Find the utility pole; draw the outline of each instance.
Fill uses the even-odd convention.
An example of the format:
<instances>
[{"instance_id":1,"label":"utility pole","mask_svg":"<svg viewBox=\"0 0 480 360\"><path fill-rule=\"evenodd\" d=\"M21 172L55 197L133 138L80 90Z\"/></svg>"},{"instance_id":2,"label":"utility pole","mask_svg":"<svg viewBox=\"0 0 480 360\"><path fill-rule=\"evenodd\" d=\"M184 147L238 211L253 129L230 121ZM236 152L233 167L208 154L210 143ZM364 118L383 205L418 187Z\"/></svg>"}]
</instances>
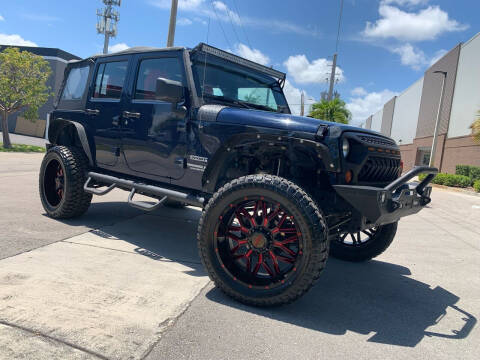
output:
<instances>
[{"instance_id":1,"label":"utility pole","mask_svg":"<svg viewBox=\"0 0 480 360\"><path fill-rule=\"evenodd\" d=\"M335 81L336 67L337 58L337 54L336 52L333 56L332 68L330 76L330 80L328 96L328 101L330 101L332 100L334 85Z\"/></svg>"},{"instance_id":2,"label":"utility pole","mask_svg":"<svg viewBox=\"0 0 480 360\"><path fill-rule=\"evenodd\" d=\"M102 9L97 9L97 22L96 26L98 34L104 34L104 44L103 55L108 53L109 38L117 36L117 23L119 20L119 12L111 7L116 6L120 7L121 3L121 0L102 0L106 7Z\"/></svg>"},{"instance_id":3,"label":"utility pole","mask_svg":"<svg viewBox=\"0 0 480 360\"><path fill-rule=\"evenodd\" d=\"M300 116L304 116L304 108L305 104L304 93L302 90L301 95L301 103Z\"/></svg>"},{"instance_id":4,"label":"utility pole","mask_svg":"<svg viewBox=\"0 0 480 360\"><path fill-rule=\"evenodd\" d=\"M173 47L174 45L175 30L176 26L176 21L178 4L178 0L172 0L171 10L169 28L167 42L167 47Z\"/></svg>"},{"instance_id":5,"label":"utility pole","mask_svg":"<svg viewBox=\"0 0 480 360\"><path fill-rule=\"evenodd\" d=\"M435 156L438 138L438 131L441 112L443 105L444 96L446 79L447 77L447 72L443 71L435 71L432 73L436 74L439 73L443 75L442 85L440 98L439 105L437 112L437 116L435 126L432 145L430 156L429 165L431 168L434 164Z\"/></svg>"}]
</instances>

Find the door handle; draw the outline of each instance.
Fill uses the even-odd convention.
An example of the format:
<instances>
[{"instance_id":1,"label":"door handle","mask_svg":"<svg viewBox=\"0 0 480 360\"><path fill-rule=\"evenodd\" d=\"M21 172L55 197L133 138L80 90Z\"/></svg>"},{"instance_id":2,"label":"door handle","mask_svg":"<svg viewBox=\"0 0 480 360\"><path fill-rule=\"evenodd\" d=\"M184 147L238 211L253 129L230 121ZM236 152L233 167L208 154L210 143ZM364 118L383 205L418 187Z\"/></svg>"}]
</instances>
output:
<instances>
[{"instance_id":1,"label":"door handle","mask_svg":"<svg viewBox=\"0 0 480 360\"><path fill-rule=\"evenodd\" d=\"M123 117L128 118L140 118L141 114L137 112L132 112L124 111L123 113Z\"/></svg>"},{"instance_id":2,"label":"door handle","mask_svg":"<svg viewBox=\"0 0 480 360\"><path fill-rule=\"evenodd\" d=\"M85 109L85 112L89 115L97 115L101 112L97 109Z\"/></svg>"}]
</instances>

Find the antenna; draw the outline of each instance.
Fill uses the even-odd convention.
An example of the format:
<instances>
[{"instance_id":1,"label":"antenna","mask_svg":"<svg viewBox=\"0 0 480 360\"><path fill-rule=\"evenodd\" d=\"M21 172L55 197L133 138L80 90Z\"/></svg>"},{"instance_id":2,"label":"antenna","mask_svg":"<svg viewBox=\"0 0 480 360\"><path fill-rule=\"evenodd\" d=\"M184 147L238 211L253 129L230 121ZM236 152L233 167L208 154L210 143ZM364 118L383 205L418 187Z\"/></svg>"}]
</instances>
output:
<instances>
[{"instance_id":1,"label":"antenna","mask_svg":"<svg viewBox=\"0 0 480 360\"><path fill-rule=\"evenodd\" d=\"M101 9L97 9L97 23L96 25L97 33L102 34L105 36L103 53L106 54L108 53L109 38L117 36L117 23L120 19L119 12L113 9L112 6L116 6L120 7L121 3L121 0L102 0L106 7Z\"/></svg>"}]
</instances>

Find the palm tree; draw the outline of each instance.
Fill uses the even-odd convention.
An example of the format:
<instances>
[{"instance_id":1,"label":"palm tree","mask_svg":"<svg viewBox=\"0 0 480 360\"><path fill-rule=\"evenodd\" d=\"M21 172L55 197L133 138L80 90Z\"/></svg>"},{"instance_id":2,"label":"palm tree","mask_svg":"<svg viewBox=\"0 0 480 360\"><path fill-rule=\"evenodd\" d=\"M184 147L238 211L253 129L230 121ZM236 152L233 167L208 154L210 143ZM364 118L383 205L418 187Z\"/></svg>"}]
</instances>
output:
<instances>
[{"instance_id":1,"label":"palm tree","mask_svg":"<svg viewBox=\"0 0 480 360\"><path fill-rule=\"evenodd\" d=\"M480 110L477 115L477 119L474 121L470 127L472 130L472 134L475 141L480 142Z\"/></svg>"},{"instance_id":2,"label":"palm tree","mask_svg":"<svg viewBox=\"0 0 480 360\"><path fill-rule=\"evenodd\" d=\"M346 108L346 104L342 99L336 98L330 101L322 99L319 103L312 104L312 110L308 116L311 117L328 121L346 124L348 124L351 117L351 112Z\"/></svg>"}]
</instances>

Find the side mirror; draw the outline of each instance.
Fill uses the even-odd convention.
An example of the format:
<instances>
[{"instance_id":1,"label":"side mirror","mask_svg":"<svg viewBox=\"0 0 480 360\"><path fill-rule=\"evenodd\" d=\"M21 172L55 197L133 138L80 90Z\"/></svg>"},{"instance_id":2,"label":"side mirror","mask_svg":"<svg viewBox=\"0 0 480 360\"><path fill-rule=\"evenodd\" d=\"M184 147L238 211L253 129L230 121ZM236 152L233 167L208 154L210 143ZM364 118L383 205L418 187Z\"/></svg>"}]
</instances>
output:
<instances>
[{"instance_id":1,"label":"side mirror","mask_svg":"<svg viewBox=\"0 0 480 360\"><path fill-rule=\"evenodd\" d=\"M156 99L159 100L176 104L182 100L184 95L184 91L182 83L178 81L170 80L163 78L157 78L156 83Z\"/></svg>"}]
</instances>

